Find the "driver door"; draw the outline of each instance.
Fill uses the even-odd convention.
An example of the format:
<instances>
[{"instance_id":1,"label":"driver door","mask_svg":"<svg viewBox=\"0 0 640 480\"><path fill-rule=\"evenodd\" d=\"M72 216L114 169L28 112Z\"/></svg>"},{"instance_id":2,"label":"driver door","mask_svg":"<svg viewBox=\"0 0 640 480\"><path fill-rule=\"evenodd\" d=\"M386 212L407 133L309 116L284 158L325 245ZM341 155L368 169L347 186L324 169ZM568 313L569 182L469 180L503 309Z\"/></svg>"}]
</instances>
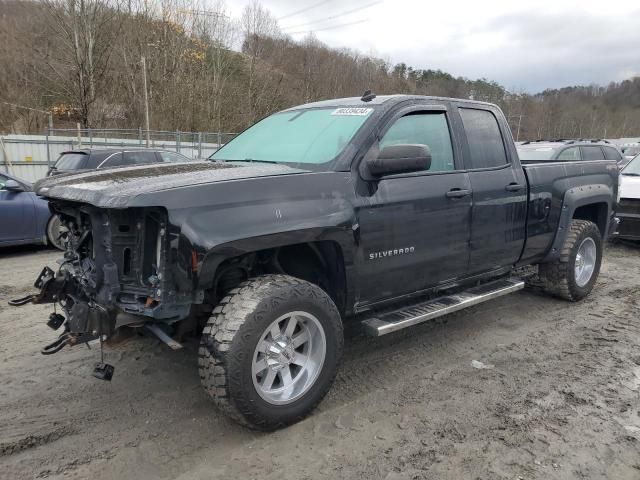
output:
<instances>
[{"instance_id":1,"label":"driver door","mask_svg":"<svg viewBox=\"0 0 640 480\"><path fill-rule=\"evenodd\" d=\"M471 209L471 188L467 173L462 170L460 153L455 141L446 109L417 109L411 110L392 119L374 149L381 150L384 146L396 144L423 144L429 147L432 157L430 169L418 172L390 175L369 183L371 194L360 196L357 210L360 229L359 275L360 279L359 306L385 301L452 281L466 275L468 270Z\"/></svg>"}]
</instances>

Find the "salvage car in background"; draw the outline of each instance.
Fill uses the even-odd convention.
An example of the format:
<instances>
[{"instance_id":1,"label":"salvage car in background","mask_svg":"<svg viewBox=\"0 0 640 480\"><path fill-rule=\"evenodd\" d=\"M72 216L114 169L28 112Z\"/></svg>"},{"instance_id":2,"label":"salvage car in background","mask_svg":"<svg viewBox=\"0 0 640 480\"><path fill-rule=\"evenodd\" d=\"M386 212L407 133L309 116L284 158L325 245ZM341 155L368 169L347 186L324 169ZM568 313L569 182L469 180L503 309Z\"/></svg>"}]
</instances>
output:
<instances>
[{"instance_id":1,"label":"salvage car in background","mask_svg":"<svg viewBox=\"0 0 640 480\"><path fill-rule=\"evenodd\" d=\"M144 149L104 148L102 149L78 149L63 152L48 172L47 176L69 173L79 173L90 170L158 163L168 163L189 162L194 160L179 153L162 149Z\"/></svg>"},{"instance_id":2,"label":"salvage car in background","mask_svg":"<svg viewBox=\"0 0 640 480\"><path fill-rule=\"evenodd\" d=\"M570 161L593 160L614 160L619 163L623 160L623 156L619 150L612 144L605 140L587 140L583 139L571 140L566 140L540 140L524 142L517 146L518 154L521 161L529 161L533 162L540 161Z\"/></svg>"},{"instance_id":3,"label":"salvage car in background","mask_svg":"<svg viewBox=\"0 0 640 480\"><path fill-rule=\"evenodd\" d=\"M59 238L59 234L52 227L52 216L48 207L48 202L37 196L34 192L31 183L5 173L0 173L0 246L5 246L27 244L45 244L50 243L62 249Z\"/></svg>"},{"instance_id":4,"label":"salvage car in background","mask_svg":"<svg viewBox=\"0 0 640 480\"><path fill-rule=\"evenodd\" d=\"M614 238L634 240L640 240L640 153L626 165L620 173L617 215L620 220L617 230L614 234Z\"/></svg>"},{"instance_id":5,"label":"salvage car in background","mask_svg":"<svg viewBox=\"0 0 640 480\"><path fill-rule=\"evenodd\" d=\"M635 144L633 145L626 145L621 148L622 152L624 156L627 160L631 160L632 159L639 154L640 154L640 144Z\"/></svg>"}]
</instances>

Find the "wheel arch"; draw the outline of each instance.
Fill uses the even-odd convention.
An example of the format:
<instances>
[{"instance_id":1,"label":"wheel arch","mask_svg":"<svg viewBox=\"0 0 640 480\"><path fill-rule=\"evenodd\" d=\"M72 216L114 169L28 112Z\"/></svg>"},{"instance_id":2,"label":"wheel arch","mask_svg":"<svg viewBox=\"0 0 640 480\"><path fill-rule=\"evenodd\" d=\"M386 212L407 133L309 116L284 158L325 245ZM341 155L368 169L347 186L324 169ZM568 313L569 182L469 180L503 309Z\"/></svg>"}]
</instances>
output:
<instances>
[{"instance_id":1,"label":"wheel arch","mask_svg":"<svg viewBox=\"0 0 640 480\"><path fill-rule=\"evenodd\" d=\"M609 231L609 225L613 210L614 192L610 186L601 184L586 185L569 189L565 194L561 208L560 218L553 243L542 263L553 261L559 258L561 250L567 236L571 221L576 219L593 221L598 227L603 240L607 238Z\"/></svg>"},{"instance_id":2,"label":"wheel arch","mask_svg":"<svg viewBox=\"0 0 640 480\"><path fill-rule=\"evenodd\" d=\"M204 257L199 272L197 289L205 292L205 303L215 303L227 292L236 285L253 276L268 273L281 273L316 284L328 293L343 314L348 306L348 287L354 283L350 280L352 274L353 256L348 238L342 228L331 231L323 230L323 234L312 230L292 232L285 235L271 235L240 240L221 245L208 251Z\"/></svg>"}]
</instances>

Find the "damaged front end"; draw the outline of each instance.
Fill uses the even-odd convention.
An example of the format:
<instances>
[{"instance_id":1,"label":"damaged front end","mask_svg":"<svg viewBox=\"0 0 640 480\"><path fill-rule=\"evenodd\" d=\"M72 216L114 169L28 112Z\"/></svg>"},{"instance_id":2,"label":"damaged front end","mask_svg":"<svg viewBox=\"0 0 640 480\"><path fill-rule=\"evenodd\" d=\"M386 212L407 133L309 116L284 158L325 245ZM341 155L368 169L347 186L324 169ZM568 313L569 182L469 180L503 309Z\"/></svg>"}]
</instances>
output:
<instances>
[{"instance_id":1,"label":"damaged front end","mask_svg":"<svg viewBox=\"0 0 640 480\"><path fill-rule=\"evenodd\" d=\"M169 324L187 317L192 299L190 285L181 285L176 281L174 271L168 268L172 235L168 227L166 210L159 208L103 209L83 204L57 201L52 203L52 208L60 217L64 230L66 249L56 272L46 266L33 285L39 290L36 294L9 302L16 307L28 303L52 303L55 311L49 316L48 325L54 329L65 328L57 340L43 349L42 354L55 353L68 345L107 340L123 327L137 327L150 326L158 332L158 324ZM62 315L55 310L57 305L62 309Z\"/></svg>"}]
</instances>

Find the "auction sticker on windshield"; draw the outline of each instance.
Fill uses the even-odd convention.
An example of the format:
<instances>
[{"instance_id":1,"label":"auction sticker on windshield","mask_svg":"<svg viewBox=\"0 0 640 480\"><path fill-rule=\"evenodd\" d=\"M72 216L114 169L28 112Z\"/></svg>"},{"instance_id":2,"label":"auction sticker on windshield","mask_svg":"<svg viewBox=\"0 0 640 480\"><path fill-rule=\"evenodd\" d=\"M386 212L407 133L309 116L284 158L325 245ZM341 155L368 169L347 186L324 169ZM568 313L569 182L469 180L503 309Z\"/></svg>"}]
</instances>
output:
<instances>
[{"instance_id":1,"label":"auction sticker on windshield","mask_svg":"<svg viewBox=\"0 0 640 480\"><path fill-rule=\"evenodd\" d=\"M365 116L369 114L374 109L370 108L363 108L352 107L348 108L338 108L333 111L331 115L350 116Z\"/></svg>"}]
</instances>

